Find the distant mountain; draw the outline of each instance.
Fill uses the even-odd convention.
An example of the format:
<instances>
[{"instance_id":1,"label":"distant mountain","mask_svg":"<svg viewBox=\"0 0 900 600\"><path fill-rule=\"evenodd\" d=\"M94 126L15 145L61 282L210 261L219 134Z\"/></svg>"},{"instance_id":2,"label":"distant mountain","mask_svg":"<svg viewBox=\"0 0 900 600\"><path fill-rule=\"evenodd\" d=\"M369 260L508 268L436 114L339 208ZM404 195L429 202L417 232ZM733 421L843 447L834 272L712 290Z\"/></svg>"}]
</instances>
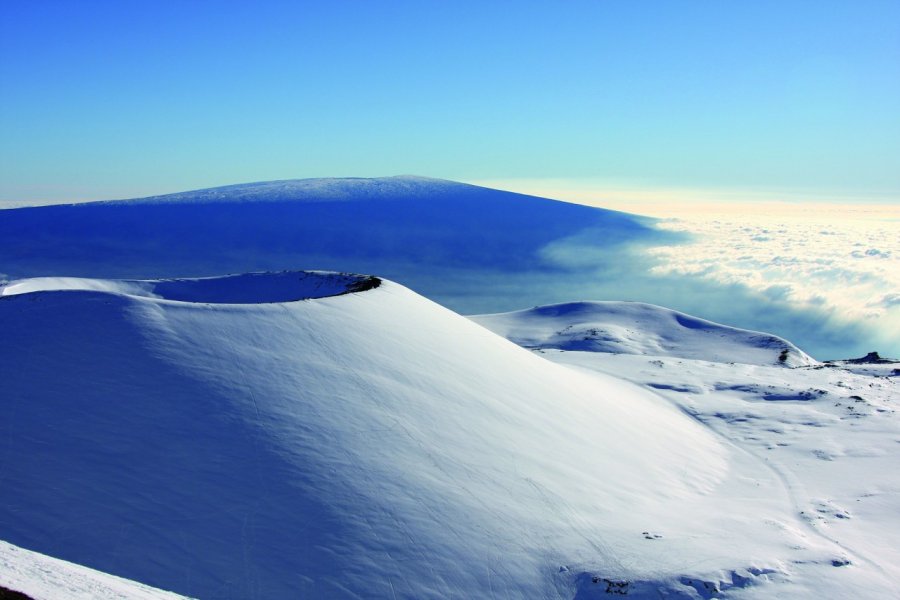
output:
<instances>
[{"instance_id":1,"label":"distant mountain","mask_svg":"<svg viewBox=\"0 0 900 600\"><path fill-rule=\"evenodd\" d=\"M583 351L661 356L723 362L793 367L819 364L791 343L774 335L729 327L654 305L632 302L578 302L538 307L509 313L470 317L476 322L522 346L529 348L549 348L572 351Z\"/></svg>"},{"instance_id":2,"label":"distant mountain","mask_svg":"<svg viewBox=\"0 0 900 600\"><path fill-rule=\"evenodd\" d=\"M601 589L629 589L632 596L694 590L683 581L714 582L720 569L736 570L728 581L751 587L781 576L786 549L800 543L790 529L768 527L769 520L794 520L771 492L775 479L732 477L746 467L718 438L650 392L610 376L581 372L551 363L392 282L342 274L286 272L200 280L112 281L57 278L13 282L0 290L0 365L15 365L3 371L4 434L0 494L0 539L154 586L202 598L366 597L429 598L504 596L535 598L590 597ZM804 558L823 560L834 552L827 544L805 540ZM729 546L720 542L734 535L745 542Z\"/></svg>"},{"instance_id":3,"label":"distant mountain","mask_svg":"<svg viewBox=\"0 0 900 600\"><path fill-rule=\"evenodd\" d=\"M59 276L116 278L200 277L240 272L310 269L375 273L403 283L459 311L474 312L509 310L547 300L548 280L570 275L574 267L559 260L557 246L571 239L586 251L612 253L616 249L667 238L648 218L443 180L407 176L367 179L315 179L252 183L132 200L0 210L0 278ZM506 287L486 284L504 277Z\"/></svg>"}]
</instances>

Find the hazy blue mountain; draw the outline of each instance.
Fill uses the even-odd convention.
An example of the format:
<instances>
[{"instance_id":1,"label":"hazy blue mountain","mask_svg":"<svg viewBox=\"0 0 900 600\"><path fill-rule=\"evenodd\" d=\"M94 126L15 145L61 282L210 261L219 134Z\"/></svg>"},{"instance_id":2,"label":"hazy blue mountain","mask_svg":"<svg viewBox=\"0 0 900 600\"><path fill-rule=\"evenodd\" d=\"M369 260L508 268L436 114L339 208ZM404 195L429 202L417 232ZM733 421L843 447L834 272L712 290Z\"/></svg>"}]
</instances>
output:
<instances>
[{"instance_id":1,"label":"hazy blue mountain","mask_svg":"<svg viewBox=\"0 0 900 600\"><path fill-rule=\"evenodd\" d=\"M134 200L0 210L0 271L9 277L64 276L131 278L205 276L241 272L303 268L373 273L395 279L456 308L466 309L451 299L465 288L465 296L483 273L555 273L572 270L546 251L554 243L579 235L590 248L607 249L633 242L661 239L648 218L447 181L408 176L376 179L313 179L245 184ZM472 306L484 310L522 307L526 299ZM482 290L484 297L497 292Z\"/></svg>"},{"instance_id":2,"label":"hazy blue mountain","mask_svg":"<svg viewBox=\"0 0 900 600\"><path fill-rule=\"evenodd\" d=\"M321 179L247 184L133 200L13 209L0 213L0 235L4 240L0 262L9 277L56 275L110 277L198 276L302 266L389 275L407 265L508 270L554 269L554 265L537 254L545 245L578 232L591 231L596 245L602 247L657 236L646 219L622 213L441 180L410 177L376 179Z\"/></svg>"}]
</instances>

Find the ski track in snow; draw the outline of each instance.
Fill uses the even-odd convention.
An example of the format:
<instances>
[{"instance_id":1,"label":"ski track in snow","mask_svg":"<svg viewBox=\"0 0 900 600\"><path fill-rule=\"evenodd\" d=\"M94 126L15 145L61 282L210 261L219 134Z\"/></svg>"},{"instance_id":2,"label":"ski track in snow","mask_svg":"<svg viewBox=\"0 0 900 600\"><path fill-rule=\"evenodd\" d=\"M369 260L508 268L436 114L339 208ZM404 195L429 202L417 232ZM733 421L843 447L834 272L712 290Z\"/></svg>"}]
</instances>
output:
<instances>
[{"instance_id":1,"label":"ski track in snow","mask_svg":"<svg viewBox=\"0 0 900 600\"><path fill-rule=\"evenodd\" d=\"M775 476L782 486L785 498L789 500L794 515L799 515L803 513L805 505L799 498L807 497L802 486L795 477L791 477L790 472L768 458L749 448L738 444L726 434L711 426L709 422L703 419L695 413L681 406L684 413L692 418L715 434L725 443L737 451L750 456L758 463L761 469L769 471ZM806 520L798 518L794 520L805 526L808 531L814 535L843 548L851 554L865 558L883 572L885 571L878 562L867 558L863 553L849 548L833 537L829 536Z\"/></svg>"}]
</instances>

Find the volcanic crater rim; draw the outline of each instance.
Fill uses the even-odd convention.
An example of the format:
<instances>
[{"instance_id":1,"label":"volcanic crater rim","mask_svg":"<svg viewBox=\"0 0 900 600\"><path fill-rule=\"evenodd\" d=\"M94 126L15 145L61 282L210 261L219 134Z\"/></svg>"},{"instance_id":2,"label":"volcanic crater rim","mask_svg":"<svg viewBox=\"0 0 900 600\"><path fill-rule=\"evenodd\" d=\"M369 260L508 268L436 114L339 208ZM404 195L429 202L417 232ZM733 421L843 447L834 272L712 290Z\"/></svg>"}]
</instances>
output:
<instances>
[{"instance_id":1,"label":"volcanic crater rim","mask_svg":"<svg viewBox=\"0 0 900 600\"><path fill-rule=\"evenodd\" d=\"M153 280L116 280L64 277L42 277L13 281L0 288L0 296L8 297L29 294L66 291L82 291L108 293L176 302L203 304L265 304L284 303L326 298L365 291L379 287L382 280L376 276L323 271L283 271L279 272L257 272L198 278L180 278Z\"/></svg>"}]
</instances>

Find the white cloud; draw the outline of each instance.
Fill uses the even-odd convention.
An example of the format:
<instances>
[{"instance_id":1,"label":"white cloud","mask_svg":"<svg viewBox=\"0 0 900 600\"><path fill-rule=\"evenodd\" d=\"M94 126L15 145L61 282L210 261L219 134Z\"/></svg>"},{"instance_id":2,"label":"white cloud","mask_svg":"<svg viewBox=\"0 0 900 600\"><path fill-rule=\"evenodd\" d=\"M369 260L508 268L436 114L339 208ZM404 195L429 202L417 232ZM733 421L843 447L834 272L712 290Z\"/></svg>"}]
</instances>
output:
<instances>
[{"instance_id":1,"label":"white cloud","mask_svg":"<svg viewBox=\"0 0 900 600\"><path fill-rule=\"evenodd\" d=\"M770 204L761 211L758 205L747 204L741 209L729 204L727 212L689 212L679 219L668 219L660 225L664 229L691 234L691 241L685 244L651 248L647 250L658 262L652 271L659 275L690 275L722 284L741 284L769 301L785 303L796 308L823 311L833 322L862 324L872 335L872 339L893 349L900 345L900 286L900 207L887 205L876 208L849 205L799 206L792 204L780 207Z\"/></svg>"}]
</instances>

